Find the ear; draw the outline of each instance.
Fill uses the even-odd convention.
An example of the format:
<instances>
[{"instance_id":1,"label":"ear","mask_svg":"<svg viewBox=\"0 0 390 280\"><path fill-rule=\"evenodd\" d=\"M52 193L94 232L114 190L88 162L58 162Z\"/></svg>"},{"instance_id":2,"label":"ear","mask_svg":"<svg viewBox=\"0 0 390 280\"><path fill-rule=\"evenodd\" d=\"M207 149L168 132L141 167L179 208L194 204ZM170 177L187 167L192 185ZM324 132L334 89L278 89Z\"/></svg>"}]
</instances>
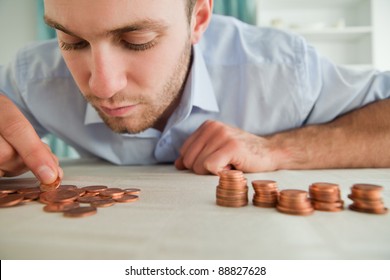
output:
<instances>
[{"instance_id":1,"label":"ear","mask_svg":"<svg viewBox=\"0 0 390 280\"><path fill-rule=\"evenodd\" d=\"M192 44L195 44L199 42L204 32L207 28L211 19L212 13L213 4L213 0L197 0L197 1L194 8L191 21L191 40Z\"/></svg>"}]
</instances>

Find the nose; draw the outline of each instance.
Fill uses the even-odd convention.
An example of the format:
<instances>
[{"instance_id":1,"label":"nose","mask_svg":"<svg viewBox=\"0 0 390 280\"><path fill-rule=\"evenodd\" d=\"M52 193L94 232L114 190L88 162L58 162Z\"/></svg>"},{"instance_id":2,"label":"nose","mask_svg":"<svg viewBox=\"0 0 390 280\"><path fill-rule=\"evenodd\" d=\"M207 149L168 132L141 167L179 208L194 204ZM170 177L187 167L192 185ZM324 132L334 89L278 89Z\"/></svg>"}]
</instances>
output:
<instances>
[{"instance_id":1,"label":"nose","mask_svg":"<svg viewBox=\"0 0 390 280\"><path fill-rule=\"evenodd\" d=\"M124 62L126 60L121 57L121 53L116 50L107 46L99 46L91 50L90 70L89 85L90 90L93 95L102 99L106 99L112 97L127 86L126 70Z\"/></svg>"}]
</instances>

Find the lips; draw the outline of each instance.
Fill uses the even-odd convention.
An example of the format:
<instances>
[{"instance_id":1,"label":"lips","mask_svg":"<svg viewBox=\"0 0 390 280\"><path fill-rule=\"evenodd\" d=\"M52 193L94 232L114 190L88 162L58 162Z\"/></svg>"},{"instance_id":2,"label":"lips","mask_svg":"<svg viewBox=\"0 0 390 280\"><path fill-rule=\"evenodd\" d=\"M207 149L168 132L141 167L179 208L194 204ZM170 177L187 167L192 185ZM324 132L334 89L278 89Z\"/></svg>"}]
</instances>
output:
<instances>
[{"instance_id":1,"label":"lips","mask_svg":"<svg viewBox=\"0 0 390 280\"><path fill-rule=\"evenodd\" d=\"M107 115L111 117L124 117L128 115L130 113L136 108L138 104L134 104L134 105L125 106L117 107L107 107L101 106L100 109Z\"/></svg>"}]
</instances>

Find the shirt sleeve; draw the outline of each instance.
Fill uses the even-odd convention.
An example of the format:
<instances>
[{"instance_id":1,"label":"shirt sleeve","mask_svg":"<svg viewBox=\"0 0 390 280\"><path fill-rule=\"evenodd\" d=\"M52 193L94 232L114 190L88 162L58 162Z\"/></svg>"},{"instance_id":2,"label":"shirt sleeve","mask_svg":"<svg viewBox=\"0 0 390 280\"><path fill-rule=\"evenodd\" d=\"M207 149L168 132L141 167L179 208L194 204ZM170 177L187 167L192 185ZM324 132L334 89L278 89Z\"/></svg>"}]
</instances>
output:
<instances>
[{"instance_id":1,"label":"shirt sleeve","mask_svg":"<svg viewBox=\"0 0 390 280\"><path fill-rule=\"evenodd\" d=\"M304 124L316 124L331 121L341 115L375 101L390 98L390 72L382 72L375 70L358 70L341 66L335 64L325 57L321 56L313 47L307 46L300 73L303 91L302 94L305 101L307 116Z\"/></svg>"},{"instance_id":2,"label":"shirt sleeve","mask_svg":"<svg viewBox=\"0 0 390 280\"><path fill-rule=\"evenodd\" d=\"M35 118L28 108L23 97L27 95L26 88L26 84L28 83L27 78L23 73L27 73L28 69L24 69L25 63L20 64L20 59L24 52L20 51L14 60L7 65L0 65L0 94L4 95L13 101L13 102L19 109L32 125L36 131L39 136L42 137L48 133L40 124Z\"/></svg>"}]
</instances>

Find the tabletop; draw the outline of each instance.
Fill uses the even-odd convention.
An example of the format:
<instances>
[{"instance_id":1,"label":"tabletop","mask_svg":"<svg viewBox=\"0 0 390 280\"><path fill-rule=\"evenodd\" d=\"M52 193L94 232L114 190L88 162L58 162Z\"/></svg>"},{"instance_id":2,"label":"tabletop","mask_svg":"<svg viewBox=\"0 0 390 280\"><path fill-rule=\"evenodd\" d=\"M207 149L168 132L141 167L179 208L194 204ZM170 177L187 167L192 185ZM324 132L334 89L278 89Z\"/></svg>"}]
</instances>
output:
<instances>
[{"instance_id":1,"label":"tabletop","mask_svg":"<svg viewBox=\"0 0 390 280\"><path fill-rule=\"evenodd\" d=\"M390 259L390 214L377 215L361 213L349 210L347 206L353 202L347 197L354 183L369 183L384 186L382 194L385 205L390 206L390 169L305 170L299 171L282 170L274 172L244 174L248 181L250 202L246 207L235 208L221 207L216 204L216 189L219 177L211 175L202 176L186 171L178 171L171 165L139 166L117 166L95 160L62 162L65 174L63 184L73 184L79 187L98 184L111 187L130 188L134 187L142 189L138 201L131 203L119 203L107 208L98 208L97 215L81 218L68 218L58 213L47 213L42 210L43 205L38 202L0 209L0 259L7 259L138 259L151 260L190 259L221 260L227 259L318 260L349 259L353 260ZM297 189L308 190L309 185L315 182L330 182L339 184L346 208L339 212L316 211L310 216L297 216L280 213L276 209L256 207L250 203L254 192L250 185L251 180L276 180L279 189ZM32 177L30 173L22 177Z\"/></svg>"}]
</instances>

